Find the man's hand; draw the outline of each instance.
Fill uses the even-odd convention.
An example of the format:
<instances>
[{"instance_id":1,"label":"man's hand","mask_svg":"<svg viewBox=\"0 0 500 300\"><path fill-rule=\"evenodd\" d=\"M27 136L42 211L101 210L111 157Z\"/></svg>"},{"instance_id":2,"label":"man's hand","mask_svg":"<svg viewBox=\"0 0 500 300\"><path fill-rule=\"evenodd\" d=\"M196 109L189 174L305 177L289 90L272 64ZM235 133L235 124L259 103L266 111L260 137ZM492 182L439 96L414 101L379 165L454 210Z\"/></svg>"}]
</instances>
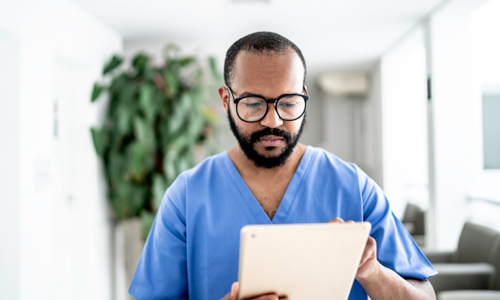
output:
<instances>
[{"instance_id":1,"label":"man's hand","mask_svg":"<svg viewBox=\"0 0 500 300\"><path fill-rule=\"evenodd\" d=\"M221 299L219 300L237 300L237 298L239 290L239 284L240 283L236 282L232 284L231 291ZM288 298L284 297L278 297L275 293L271 294L262 295L256 298L246 299L244 300L288 300Z\"/></svg>"},{"instance_id":2,"label":"man's hand","mask_svg":"<svg viewBox=\"0 0 500 300\"><path fill-rule=\"evenodd\" d=\"M356 276L356 280L367 280L370 278L376 278L376 277L380 271L380 265L377 259L377 245L375 239L369 236L357 271ZM328 222L331 223L355 223L352 221L343 222L345 221L338 217Z\"/></svg>"},{"instance_id":3,"label":"man's hand","mask_svg":"<svg viewBox=\"0 0 500 300\"><path fill-rule=\"evenodd\" d=\"M405 280L393 271L381 265L377 259L377 245L375 239L369 236L366 245L355 277L363 287L372 300L382 299L386 300L391 299L423 299L435 300L436 298L432 285L427 280L407 279ZM338 217L328 223L344 223L342 219ZM345 223L354 223L352 220Z\"/></svg>"}]
</instances>

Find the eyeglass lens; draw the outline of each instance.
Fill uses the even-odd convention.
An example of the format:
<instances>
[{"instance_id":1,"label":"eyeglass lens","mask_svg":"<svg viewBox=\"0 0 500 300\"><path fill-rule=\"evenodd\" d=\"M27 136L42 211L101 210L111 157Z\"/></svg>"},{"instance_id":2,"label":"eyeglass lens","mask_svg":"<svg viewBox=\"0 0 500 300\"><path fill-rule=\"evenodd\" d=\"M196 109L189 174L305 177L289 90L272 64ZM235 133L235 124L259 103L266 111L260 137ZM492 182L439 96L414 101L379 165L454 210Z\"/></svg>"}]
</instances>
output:
<instances>
[{"instance_id":1,"label":"eyeglass lens","mask_svg":"<svg viewBox=\"0 0 500 300\"><path fill-rule=\"evenodd\" d=\"M257 97L245 97L239 101L237 106L238 114L243 120L248 121L256 121L262 118L266 114L267 102L261 98ZM296 119L302 115L305 109L305 101L303 97L295 95L290 95L280 99L277 103L277 110L280 117L285 120L292 120Z\"/></svg>"}]
</instances>

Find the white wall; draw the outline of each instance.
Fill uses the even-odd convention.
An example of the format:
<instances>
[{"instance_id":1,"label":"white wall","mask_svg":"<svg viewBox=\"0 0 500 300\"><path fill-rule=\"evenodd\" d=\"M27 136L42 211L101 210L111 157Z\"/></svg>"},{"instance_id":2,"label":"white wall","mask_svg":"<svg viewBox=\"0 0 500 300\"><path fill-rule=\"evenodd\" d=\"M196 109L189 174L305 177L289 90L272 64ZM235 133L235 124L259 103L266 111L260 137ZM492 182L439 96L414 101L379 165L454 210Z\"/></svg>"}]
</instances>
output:
<instances>
[{"instance_id":1,"label":"white wall","mask_svg":"<svg viewBox=\"0 0 500 300\"><path fill-rule=\"evenodd\" d=\"M364 98L358 98L334 97L318 91L317 97L321 105L315 118L323 119L319 124L322 128L322 133L320 137L320 146L333 153L346 161L355 163L382 187L384 185L382 167L381 102L381 71L379 62L375 62L362 68L358 67L354 67L350 70L362 71L367 72L369 79L369 94Z\"/></svg>"},{"instance_id":2,"label":"white wall","mask_svg":"<svg viewBox=\"0 0 500 300\"><path fill-rule=\"evenodd\" d=\"M382 140L383 136L382 125L382 76L381 63L379 59L371 69L371 89L367 101L363 102L362 111L362 117L364 128L360 137L361 141L361 146L364 150L360 160L357 163L377 184L384 188L385 188L383 164L383 145Z\"/></svg>"},{"instance_id":3,"label":"white wall","mask_svg":"<svg viewBox=\"0 0 500 300\"><path fill-rule=\"evenodd\" d=\"M0 28L0 101L2 105L0 111L0 170L0 225L0 241L1 245L0 250L0 297L7 299L19 299L19 267L20 261L19 252L20 248L19 237L19 181L20 177L19 168L20 159L19 154L19 63L20 48L18 36Z\"/></svg>"},{"instance_id":4,"label":"white wall","mask_svg":"<svg viewBox=\"0 0 500 300\"><path fill-rule=\"evenodd\" d=\"M482 5L473 12L471 18L471 49L473 68L473 73L476 75L475 80L476 87L486 92L493 91L497 94L500 93L500 50L500 39L497 38L500 27L500 18L497 17L500 13L500 0L492 0ZM498 202L500 204L500 169L482 169L483 159L483 151L479 153L482 166L476 166L477 174L474 179L469 195ZM471 203L470 217L473 221L500 229L500 206L484 203ZM480 146L482 150L483 145L481 140Z\"/></svg>"},{"instance_id":5,"label":"white wall","mask_svg":"<svg viewBox=\"0 0 500 300\"><path fill-rule=\"evenodd\" d=\"M402 216L407 202L416 204L424 209L428 207L429 198L428 181L428 156L427 113L426 61L423 28L419 25L409 32L386 52L381 58L382 74L382 114L384 189L391 202L393 210L398 216Z\"/></svg>"},{"instance_id":6,"label":"white wall","mask_svg":"<svg viewBox=\"0 0 500 300\"><path fill-rule=\"evenodd\" d=\"M92 146L89 127L97 122L102 106L89 104L92 82L99 78L104 63L112 53L122 51L122 40L119 34L87 12L71 2L60 0L50 0L38 1L22 0L2 2L0 6L0 29L11 32L19 41L18 87L10 86L11 93L18 94L17 111L9 120L19 120L18 134L19 144L8 144L18 156L13 155L9 173L18 172L19 176L11 178L12 185L17 187L17 194L12 194L7 200L18 205L2 207L3 213L17 215L19 236L19 261L8 266L7 274L19 274L18 283L11 286L9 299L110 299L112 295L111 240L112 230L108 207L105 196L104 181L99 170L99 163ZM2 111L7 107L6 99L2 97ZM0 292L0 298L4 299L3 288ZM8 229L2 226L2 236ZM10 154L2 150L2 156ZM3 189L1 197L5 196Z\"/></svg>"},{"instance_id":7,"label":"white wall","mask_svg":"<svg viewBox=\"0 0 500 300\"><path fill-rule=\"evenodd\" d=\"M435 247L440 250L450 250L456 247L459 235L464 221L468 215L468 206L466 198L470 191L476 174L481 167L481 119L480 90L472 71L470 47L470 16L473 10L486 1L480 0L455 0L447 3L429 17L430 41L430 53L432 84L432 117L434 135L432 143L434 154L432 163L433 169L434 187L431 194L431 208L435 217Z\"/></svg>"}]
</instances>

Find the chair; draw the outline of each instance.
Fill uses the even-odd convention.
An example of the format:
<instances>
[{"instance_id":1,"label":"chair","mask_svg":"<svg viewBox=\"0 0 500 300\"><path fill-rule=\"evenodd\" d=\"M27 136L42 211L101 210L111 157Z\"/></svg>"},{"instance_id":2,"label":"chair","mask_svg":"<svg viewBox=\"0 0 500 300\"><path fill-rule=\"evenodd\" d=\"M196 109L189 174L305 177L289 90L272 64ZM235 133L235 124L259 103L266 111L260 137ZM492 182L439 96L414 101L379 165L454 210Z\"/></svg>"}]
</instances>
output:
<instances>
[{"instance_id":1,"label":"chair","mask_svg":"<svg viewBox=\"0 0 500 300\"><path fill-rule=\"evenodd\" d=\"M500 300L500 291L485 290L479 291L481 290L462 290L460 291L446 291L439 293L438 300Z\"/></svg>"},{"instance_id":2,"label":"chair","mask_svg":"<svg viewBox=\"0 0 500 300\"><path fill-rule=\"evenodd\" d=\"M497 238L492 253L490 260L493 264L496 270L495 275L491 281L491 286L492 290L465 290L447 291L443 291L438 294L438 299L441 300L500 300L500 238Z\"/></svg>"},{"instance_id":3,"label":"chair","mask_svg":"<svg viewBox=\"0 0 500 300\"><path fill-rule=\"evenodd\" d=\"M411 203L407 203L403 217L402 222L417 244L421 247L425 247L425 213L420 207L416 205Z\"/></svg>"},{"instance_id":4,"label":"chair","mask_svg":"<svg viewBox=\"0 0 500 300\"><path fill-rule=\"evenodd\" d=\"M440 300L458 299L490 299L491 295L500 296L492 291L481 294L481 290L489 290L493 289L500 290L500 270L500 233L491 228L468 222L466 222L462 230L459 240L458 246L456 252L426 253L427 257L437 270L439 274L430 279L431 282ZM471 298L471 292L478 298Z\"/></svg>"}]
</instances>

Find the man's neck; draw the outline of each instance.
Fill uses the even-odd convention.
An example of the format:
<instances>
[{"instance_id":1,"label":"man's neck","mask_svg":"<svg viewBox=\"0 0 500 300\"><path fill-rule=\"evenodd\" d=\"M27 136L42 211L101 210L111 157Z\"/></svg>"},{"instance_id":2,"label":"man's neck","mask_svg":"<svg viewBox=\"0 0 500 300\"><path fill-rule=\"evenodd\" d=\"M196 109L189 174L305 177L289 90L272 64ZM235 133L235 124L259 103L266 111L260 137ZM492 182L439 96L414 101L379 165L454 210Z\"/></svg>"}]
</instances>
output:
<instances>
[{"instance_id":1,"label":"man's neck","mask_svg":"<svg viewBox=\"0 0 500 300\"><path fill-rule=\"evenodd\" d=\"M305 145L298 143L289 158L283 166L272 168L257 167L245 154L238 144L227 152L233 163L243 178L247 178L247 176L254 176L263 180L270 180L279 178L283 175L290 174L294 174L298 166L307 147Z\"/></svg>"}]
</instances>

